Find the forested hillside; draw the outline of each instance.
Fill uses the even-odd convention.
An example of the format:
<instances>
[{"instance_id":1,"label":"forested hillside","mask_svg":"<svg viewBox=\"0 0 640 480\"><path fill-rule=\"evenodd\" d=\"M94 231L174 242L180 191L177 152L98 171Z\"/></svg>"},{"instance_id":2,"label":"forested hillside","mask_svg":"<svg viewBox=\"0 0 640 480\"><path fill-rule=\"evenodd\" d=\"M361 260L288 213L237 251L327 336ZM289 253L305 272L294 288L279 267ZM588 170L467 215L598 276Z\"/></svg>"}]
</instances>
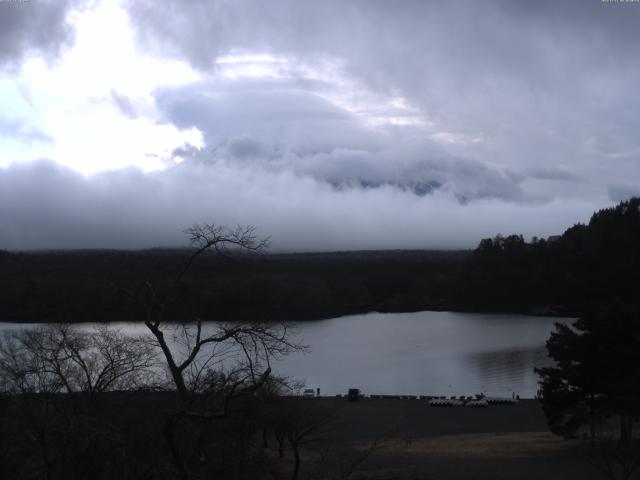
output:
<instances>
[{"instance_id":1,"label":"forested hillside","mask_svg":"<svg viewBox=\"0 0 640 480\"><path fill-rule=\"evenodd\" d=\"M166 309L166 318L176 320L193 318L197 314L206 319L252 319L263 320L312 319L372 311L403 311L439 309L576 315L594 306L605 304L638 304L640 279L640 198L633 198L616 206L594 213L588 225L574 225L557 238L525 240L521 235L497 236L492 239L483 239L475 251L382 251L305 254L270 254L223 257L211 255L200 258L179 285L179 296ZM36 253L0 252L0 320L26 322L137 320L141 314L123 293L124 289L145 295L147 282L161 295L175 287L175 278L189 256L189 249L181 250L44 252Z\"/></svg>"},{"instance_id":2,"label":"forested hillside","mask_svg":"<svg viewBox=\"0 0 640 480\"><path fill-rule=\"evenodd\" d=\"M616 304L633 305L640 301L638 290L640 283L640 198L633 198L612 208L604 209L594 213L587 225L578 224L566 230L561 237L548 239L534 239L527 243L521 235L499 236L492 239L484 239L466 262L458 280L454 303L462 308L476 310L503 310L536 311L540 313L570 313L575 314L601 304Z\"/></svg>"},{"instance_id":3,"label":"forested hillside","mask_svg":"<svg viewBox=\"0 0 640 480\"><path fill-rule=\"evenodd\" d=\"M250 319L261 320L314 319L370 311L399 311L448 308L458 271L469 252L399 251L372 251L316 254L246 255L225 257L206 255L198 259L178 287L179 297L166 307L165 317L176 320L191 319L196 313L204 319L217 320ZM24 322L55 322L137 320L143 315L123 293L123 288L141 295L148 295L147 281L160 296L173 289L175 279L190 255L190 250L150 250L140 252L104 251L30 253L0 253L0 320Z\"/></svg>"}]
</instances>

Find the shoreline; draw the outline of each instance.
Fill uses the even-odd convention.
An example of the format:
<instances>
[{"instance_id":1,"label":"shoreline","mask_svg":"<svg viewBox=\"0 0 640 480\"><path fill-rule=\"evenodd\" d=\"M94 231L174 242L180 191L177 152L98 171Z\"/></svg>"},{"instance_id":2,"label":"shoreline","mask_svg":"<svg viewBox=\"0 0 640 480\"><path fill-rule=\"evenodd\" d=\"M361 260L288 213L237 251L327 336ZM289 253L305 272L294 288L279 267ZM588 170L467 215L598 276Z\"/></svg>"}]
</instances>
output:
<instances>
[{"instance_id":1,"label":"shoreline","mask_svg":"<svg viewBox=\"0 0 640 480\"><path fill-rule=\"evenodd\" d=\"M543 313L530 311L508 310L477 310L442 307L442 308L409 309L389 310L383 309L375 310L351 311L332 316L313 317L287 318L279 320L275 319L259 320L258 323L318 322L353 316L362 316L372 314L395 314L429 312L449 313L461 313L491 315L517 315L530 317L551 318L574 319L578 317L578 313L566 312L547 312ZM116 324L120 323L143 324L144 320L140 319L110 320L93 321L89 320L47 321L12 320L0 319L0 325L24 325L71 324L75 325L92 324ZM239 323L250 322L245 318L229 319L202 319L202 323ZM177 320L169 320L170 323L196 323L192 320L183 321Z\"/></svg>"}]
</instances>

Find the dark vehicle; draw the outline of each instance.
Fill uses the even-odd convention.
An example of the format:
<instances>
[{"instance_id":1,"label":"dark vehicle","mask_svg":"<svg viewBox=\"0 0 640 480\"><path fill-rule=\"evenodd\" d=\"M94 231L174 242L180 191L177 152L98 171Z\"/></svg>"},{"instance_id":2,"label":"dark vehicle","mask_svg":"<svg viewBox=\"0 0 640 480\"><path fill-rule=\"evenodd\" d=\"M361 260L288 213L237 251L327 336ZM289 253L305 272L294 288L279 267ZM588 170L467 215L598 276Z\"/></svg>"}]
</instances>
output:
<instances>
[{"instance_id":1,"label":"dark vehicle","mask_svg":"<svg viewBox=\"0 0 640 480\"><path fill-rule=\"evenodd\" d=\"M348 390L348 392L347 397L348 401L358 401L360 397L360 390L356 388L352 388Z\"/></svg>"}]
</instances>

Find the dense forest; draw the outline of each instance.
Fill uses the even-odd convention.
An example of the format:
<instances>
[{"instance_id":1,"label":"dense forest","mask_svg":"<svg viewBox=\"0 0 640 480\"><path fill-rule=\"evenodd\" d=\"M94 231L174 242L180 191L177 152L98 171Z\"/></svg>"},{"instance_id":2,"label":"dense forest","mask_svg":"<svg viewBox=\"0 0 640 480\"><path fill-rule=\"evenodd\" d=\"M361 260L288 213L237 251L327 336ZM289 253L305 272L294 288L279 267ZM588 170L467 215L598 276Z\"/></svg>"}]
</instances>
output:
<instances>
[{"instance_id":1,"label":"dense forest","mask_svg":"<svg viewBox=\"0 0 640 480\"><path fill-rule=\"evenodd\" d=\"M578 224L566 230L563 235L545 240L533 238L529 243L520 235L501 236L482 240L477 248L467 259L456 282L455 304L460 308L472 310L508 310L538 313L559 313L577 315L602 305L624 305L628 307L638 304L640 296L636 290L640 280L640 198L633 198L617 205L594 213L587 225Z\"/></svg>"},{"instance_id":2,"label":"dense forest","mask_svg":"<svg viewBox=\"0 0 640 480\"><path fill-rule=\"evenodd\" d=\"M214 254L201 256L179 285L180 299L166 307L165 315L176 320L191 319L196 312L203 319L275 321L294 319L314 319L368 311L403 311L447 308L458 272L469 252L449 251L387 251L316 254L247 254L224 257ZM173 289L175 279L189 257L190 250L180 250L52 252L0 254L0 318L5 321L28 322L57 322L135 320L141 317L123 291L146 290L142 282L148 282L161 294Z\"/></svg>"},{"instance_id":3,"label":"dense forest","mask_svg":"<svg viewBox=\"0 0 640 480\"><path fill-rule=\"evenodd\" d=\"M577 224L555 238L526 240L520 235L497 236L492 239L483 239L474 251L383 251L293 254L251 254L220 256L214 253L199 258L179 285L180 298L166 307L165 316L174 320L190 319L197 313L203 319L243 320L252 319L261 321L320 318L371 311L412 311L426 309L485 311L507 311L540 314L577 315L595 305L606 303L636 304L640 274L640 199L633 198L614 207L595 212L587 225ZM56 322L136 320L141 316L123 292L144 289L145 281L160 293L175 290L175 278L189 257L191 251L154 249L143 251L0 252L0 318L4 321L29 322Z\"/></svg>"}]
</instances>

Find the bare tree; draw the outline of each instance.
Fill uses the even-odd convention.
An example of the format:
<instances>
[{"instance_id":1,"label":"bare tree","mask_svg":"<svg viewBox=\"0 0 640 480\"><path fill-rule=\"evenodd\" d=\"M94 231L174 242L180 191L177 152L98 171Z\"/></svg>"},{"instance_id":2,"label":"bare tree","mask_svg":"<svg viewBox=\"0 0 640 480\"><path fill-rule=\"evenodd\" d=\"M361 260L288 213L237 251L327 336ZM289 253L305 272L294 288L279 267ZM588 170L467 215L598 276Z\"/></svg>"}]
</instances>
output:
<instances>
[{"instance_id":1,"label":"bare tree","mask_svg":"<svg viewBox=\"0 0 640 480\"><path fill-rule=\"evenodd\" d=\"M27 473L18 473L16 477L33 476L39 471L44 478L55 478L55 468L60 472L73 468L95 467L94 458L111 446L111 440L117 429L109 416L109 403L116 403L113 397L100 397L106 402L98 402L98 393L117 390L132 390L146 384L152 375L157 351L140 337L129 336L117 330L100 326L91 331L67 325L48 325L6 333L0 340L0 380L12 401L12 443L28 461L16 462L18 470L27 467Z\"/></svg>"},{"instance_id":2,"label":"bare tree","mask_svg":"<svg viewBox=\"0 0 640 480\"><path fill-rule=\"evenodd\" d=\"M58 324L35 328L30 328L6 334L0 342L0 375L9 390L21 393L55 393L63 391L69 393L87 392L91 394L114 390L131 390L147 382L156 361L155 350L143 338L127 335L115 329L110 329L105 325L97 326L90 332L65 324Z\"/></svg>"},{"instance_id":3,"label":"bare tree","mask_svg":"<svg viewBox=\"0 0 640 480\"><path fill-rule=\"evenodd\" d=\"M115 329L102 326L90 331L67 325L55 325L25 329L7 334L0 339L0 385L3 390L15 394L12 408L26 418L11 422L13 434L19 433L21 445L16 447L27 459L17 476L56 478L63 473L81 478L94 467L111 474L119 468L127 469L135 457L118 441L131 433L130 419L135 418L142 405L141 425L148 429L131 439L133 447L149 456L141 471L157 472L171 470L181 478L209 476L220 467L219 459L235 455L242 466L261 427L254 413L262 403L260 396L273 385L272 360L302 347L291 340L291 333L286 324L252 323L204 323L194 311L188 323L171 323L164 318L168 305L181 303L184 283L198 257L210 254L231 256L235 251L261 252L269 242L257 239L252 227L228 229L211 225L197 225L187 231L193 248L183 267L177 273L168 292L158 292L148 280L136 291L125 294L142 309L147 334L141 337L127 335ZM165 371L175 396L165 394L134 396L135 407L125 411L121 399L128 403L132 395L101 395L105 391L133 390L156 384L156 374ZM150 432L164 436L168 450L161 451L144 436ZM160 460L167 453L174 464Z\"/></svg>"},{"instance_id":4,"label":"bare tree","mask_svg":"<svg viewBox=\"0 0 640 480\"><path fill-rule=\"evenodd\" d=\"M168 373L180 399L180 406L178 410L167 415L164 434L181 478L186 479L190 476L177 439L179 430L187 421L188 430L194 432L199 429L197 444L203 445L205 434L203 430L212 419L228 417L230 401L238 396L255 394L266 384L272 373L271 360L303 347L291 341L289 328L284 324L262 323L225 323L205 324L197 314L193 312L191 322L179 324L165 322L164 315L168 306L179 301L184 280L199 257L210 253L226 256L238 251L253 253L263 252L269 245L269 239L258 239L252 226L232 229L212 224L195 225L186 231L193 249L183 267L176 276L168 293L160 294L149 281L144 282L142 289L137 292L124 291L126 295L141 308L144 316L144 323L162 353ZM198 456L206 464L206 454L202 450Z\"/></svg>"},{"instance_id":5,"label":"bare tree","mask_svg":"<svg viewBox=\"0 0 640 480\"><path fill-rule=\"evenodd\" d=\"M203 380L207 377L206 372L214 368L218 371L228 367L223 360L234 359L232 370L227 376L235 386L232 390L252 384L255 389L271 372L269 360L298 348L290 341L286 325L260 324L219 323L207 329L198 315L194 314L193 322L171 327L164 320L163 315L167 306L178 300L181 284L198 257L211 252L221 255L228 255L235 250L258 253L264 251L269 245L269 239L258 239L253 226L230 229L212 224L195 225L184 232L189 235L191 245L194 249L172 283L173 287L168 294L160 295L149 281L144 282L145 295L125 291L128 297L141 307L144 313L144 324L155 339L163 355L171 378L181 398L185 400L193 393L203 389ZM168 338L168 332L173 334Z\"/></svg>"},{"instance_id":6,"label":"bare tree","mask_svg":"<svg viewBox=\"0 0 640 480\"><path fill-rule=\"evenodd\" d=\"M336 416L334 411L316 402L307 401L297 398L292 398L280 405L285 408L286 417L281 417L282 424L280 426L283 430L294 455L294 466L292 474L292 480L298 480L299 476L302 458L301 453L301 448L306 444L319 440L321 436L329 430L336 419Z\"/></svg>"}]
</instances>

